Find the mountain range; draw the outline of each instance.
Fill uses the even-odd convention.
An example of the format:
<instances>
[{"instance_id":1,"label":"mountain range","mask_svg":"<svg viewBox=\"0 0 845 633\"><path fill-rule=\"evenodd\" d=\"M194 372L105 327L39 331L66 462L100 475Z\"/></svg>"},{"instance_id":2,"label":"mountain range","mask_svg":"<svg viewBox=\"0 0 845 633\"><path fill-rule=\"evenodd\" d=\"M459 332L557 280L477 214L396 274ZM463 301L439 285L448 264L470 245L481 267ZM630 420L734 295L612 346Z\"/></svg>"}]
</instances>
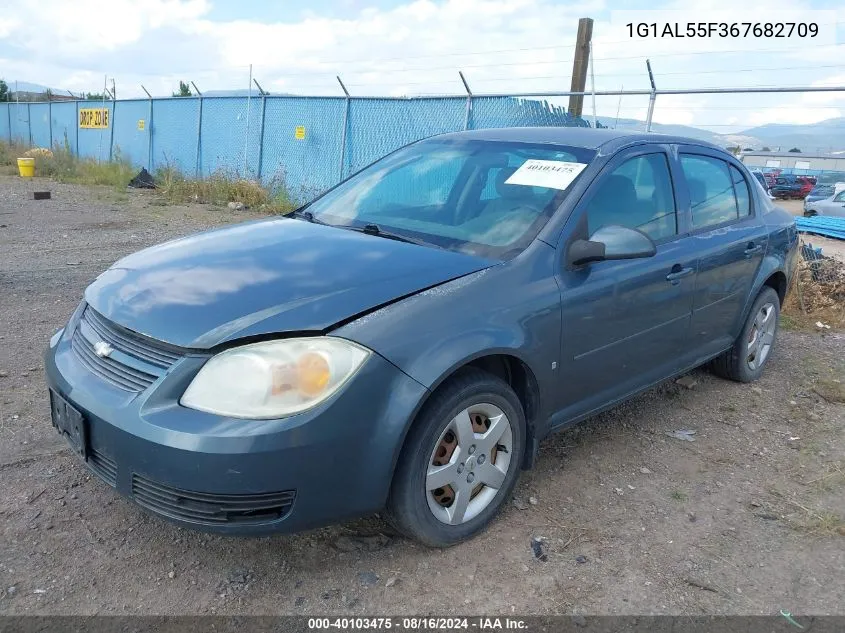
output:
<instances>
[{"instance_id":1,"label":"mountain range","mask_svg":"<svg viewBox=\"0 0 845 633\"><path fill-rule=\"evenodd\" d=\"M737 146L759 150L766 146L775 151L786 151L797 146L804 153L822 152L827 153L845 152L845 117L839 117L812 124L768 124L728 134L721 134L693 126L653 123L652 131L665 134L684 136L707 141L725 147ZM633 119L615 119L607 117L597 117L602 125L624 129L644 130L645 122ZM587 115L587 121L592 119Z\"/></svg>"}]
</instances>

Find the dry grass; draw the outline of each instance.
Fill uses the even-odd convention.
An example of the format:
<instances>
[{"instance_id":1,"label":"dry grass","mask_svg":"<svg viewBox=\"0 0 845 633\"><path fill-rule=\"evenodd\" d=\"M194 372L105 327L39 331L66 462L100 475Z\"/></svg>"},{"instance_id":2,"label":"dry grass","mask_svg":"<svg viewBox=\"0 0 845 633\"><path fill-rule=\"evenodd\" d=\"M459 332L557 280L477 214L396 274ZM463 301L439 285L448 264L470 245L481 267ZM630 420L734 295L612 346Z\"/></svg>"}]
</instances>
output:
<instances>
[{"instance_id":1,"label":"dry grass","mask_svg":"<svg viewBox=\"0 0 845 633\"><path fill-rule=\"evenodd\" d=\"M219 171L206 178L200 179L189 178L176 169L169 166L156 171L155 178L160 193L171 203L200 203L222 205L232 202L239 202L250 208L258 209L272 213L287 213L293 210L296 206L289 196L284 186L278 185L269 190L256 181L242 178L224 171Z\"/></svg>"},{"instance_id":2,"label":"dry grass","mask_svg":"<svg viewBox=\"0 0 845 633\"><path fill-rule=\"evenodd\" d=\"M30 147L15 143L10 144L6 142L0 142L0 169L3 173L14 174L18 174L17 162L17 158L24 156L25 152L30 149Z\"/></svg>"},{"instance_id":3,"label":"dry grass","mask_svg":"<svg viewBox=\"0 0 845 633\"><path fill-rule=\"evenodd\" d=\"M807 329L818 330L827 328L819 328L815 323L820 322L836 329L845 328L845 264L833 258L826 257L812 262L799 258L798 269L792 289L783 307L782 325L790 329Z\"/></svg>"},{"instance_id":4,"label":"dry grass","mask_svg":"<svg viewBox=\"0 0 845 633\"><path fill-rule=\"evenodd\" d=\"M248 207L270 213L289 213L297 207L282 183L274 183L270 188L266 188L256 181L242 178L236 175L221 171L202 179L188 178L178 170L169 166L158 170L155 175L158 191L165 203L195 203L225 205L230 202L238 202ZM27 155L34 157L36 162L36 175L67 183L110 186L124 192L129 182L139 170L119 154L119 149L114 150L113 160L100 162L93 159L75 157L66 139L64 145L57 145L51 150L44 148L31 148L18 144L0 143L0 169L8 173L17 173L16 158Z\"/></svg>"}]
</instances>

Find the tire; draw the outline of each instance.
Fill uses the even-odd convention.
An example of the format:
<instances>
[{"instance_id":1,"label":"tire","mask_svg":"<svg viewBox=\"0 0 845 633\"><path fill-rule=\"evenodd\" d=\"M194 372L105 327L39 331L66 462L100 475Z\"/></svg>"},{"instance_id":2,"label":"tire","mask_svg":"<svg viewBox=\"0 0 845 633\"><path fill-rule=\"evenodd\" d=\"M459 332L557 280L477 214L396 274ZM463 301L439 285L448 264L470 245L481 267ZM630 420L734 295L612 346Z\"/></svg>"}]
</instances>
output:
<instances>
[{"instance_id":1,"label":"tire","mask_svg":"<svg viewBox=\"0 0 845 633\"><path fill-rule=\"evenodd\" d=\"M402 533L431 547L447 547L467 539L486 529L504 502L509 499L518 477L525 445L525 416L519 399L507 383L487 372L474 368L463 369L439 387L422 409L406 438L393 479L387 505L387 519ZM441 476L451 483L429 490ZM481 434L475 430L486 426L490 429ZM499 487L489 486L483 481L491 481ZM503 435L496 440L496 434L503 429Z\"/></svg>"},{"instance_id":2,"label":"tire","mask_svg":"<svg viewBox=\"0 0 845 633\"><path fill-rule=\"evenodd\" d=\"M724 378L745 383L757 380L762 373L775 346L779 324L780 300L776 291L767 285L761 291L754 302L741 332L731 349L712 361L710 367L714 373ZM757 346L752 350L752 344ZM768 311L768 318L764 317Z\"/></svg>"}]
</instances>

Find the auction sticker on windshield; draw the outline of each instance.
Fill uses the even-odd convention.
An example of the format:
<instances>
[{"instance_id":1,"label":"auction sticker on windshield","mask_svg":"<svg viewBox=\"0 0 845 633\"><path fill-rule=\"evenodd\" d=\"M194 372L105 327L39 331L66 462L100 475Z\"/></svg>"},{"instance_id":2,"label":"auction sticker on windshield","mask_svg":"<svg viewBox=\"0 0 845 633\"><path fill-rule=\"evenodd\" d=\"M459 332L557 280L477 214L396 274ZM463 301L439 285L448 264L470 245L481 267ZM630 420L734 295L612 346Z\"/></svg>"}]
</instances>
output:
<instances>
[{"instance_id":1,"label":"auction sticker on windshield","mask_svg":"<svg viewBox=\"0 0 845 633\"><path fill-rule=\"evenodd\" d=\"M506 180L506 184L512 184L534 186L565 190L583 170L588 165L581 163L534 159L530 159L524 163Z\"/></svg>"}]
</instances>

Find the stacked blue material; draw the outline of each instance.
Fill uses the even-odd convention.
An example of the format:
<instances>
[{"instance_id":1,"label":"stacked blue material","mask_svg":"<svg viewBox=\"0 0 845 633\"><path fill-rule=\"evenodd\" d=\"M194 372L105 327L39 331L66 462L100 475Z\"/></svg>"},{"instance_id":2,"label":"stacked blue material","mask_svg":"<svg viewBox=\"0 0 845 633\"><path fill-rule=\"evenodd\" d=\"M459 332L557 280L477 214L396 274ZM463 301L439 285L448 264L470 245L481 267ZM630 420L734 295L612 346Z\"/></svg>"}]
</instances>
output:
<instances>
[{"instance_id":1,"label":"stacked blue material","mask_svg":"<svg viewBox=\"0 0 845 633\"><path fill-rule=\"evenodd\" d=\"M841 239L845 240L845 218L816 216L807 218L801 217L796 218L796 226L800 232L816 234L837 239Z\"/></svg>"}]
</instances>

